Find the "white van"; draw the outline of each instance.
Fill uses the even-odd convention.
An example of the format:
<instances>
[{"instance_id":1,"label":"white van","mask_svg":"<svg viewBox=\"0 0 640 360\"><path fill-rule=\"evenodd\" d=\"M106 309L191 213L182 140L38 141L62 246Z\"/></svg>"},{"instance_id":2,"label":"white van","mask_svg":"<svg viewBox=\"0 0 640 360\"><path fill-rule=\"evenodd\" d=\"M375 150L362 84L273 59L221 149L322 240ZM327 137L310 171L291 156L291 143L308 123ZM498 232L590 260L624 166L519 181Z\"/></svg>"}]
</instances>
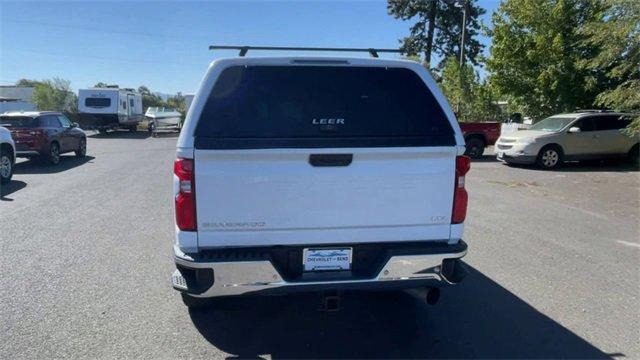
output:
<instances>
[{"instance_id":1,"label":"white van","mask_svg":"<svg viewBox=\"0 0 640 360\"><path fill-rule=\"evenodd\" d=\"M102 132L112 129L122 128L135 131L139 123L144 117L142 99L142 95L132 89L108 88L91 88L87 89L80 89L78 93L78 101L79 123L83 129L89 129L98 130Z\"/></svg>"}]
</instances>

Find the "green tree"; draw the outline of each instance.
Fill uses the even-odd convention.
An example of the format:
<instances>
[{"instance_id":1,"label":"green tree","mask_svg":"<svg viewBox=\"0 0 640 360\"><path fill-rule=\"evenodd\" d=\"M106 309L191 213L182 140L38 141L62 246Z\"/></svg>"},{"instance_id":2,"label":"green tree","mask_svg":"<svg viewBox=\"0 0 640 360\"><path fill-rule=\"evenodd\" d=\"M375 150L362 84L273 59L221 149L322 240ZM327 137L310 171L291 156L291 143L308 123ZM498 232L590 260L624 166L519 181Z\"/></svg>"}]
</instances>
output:
<instances>
[{"instance_id":1,"label":"green tree","mask_svg":"<svg viewBox=\"0 0 640 360\"><path fill-rule=\"evenodd\" d=\"M604 71L609 86L599 93L594 101L596 105L626 112L640 113L640 2L623 0L607 0L604 21L595 21L587 24L582 31L589 38L585 41L599 50L594 56L585 60L584 65L589 69L595 72ZM638 135L640 131L640 119L638 116L629 127L630 135Z\"/></svg>"},{"instance_id":2,"label":"green tree","mask_svg":"<svg viewBox=\"0 0 640 360\"><path fill-rule=\"evenodd\" d=\"M26 79L21 79L16 82L16 86L30 87L34 87L42 82L39 82L41 81Z\"/></svg>"},{"instance_id":3,"label":"green tree","mask_svg":"<svg viewBox=\"0 0 640 360\"><path fill-rule=\"evenodd\" d=\"M463 122L468 120L469 115L471 114L472 96L472 88L476 79L472 65L467 65L461 68L455 57L449 57L446 61L442 71L442 75L440 85L443 92L447 98L451 106L457 114L458 120Z\"/></svg>"},{"instance_id":4,"label":"green tree","mask_svg":"<svg viewBox=\"0 0 640 360\"><path fill-rule=\"evenodd\" d=\"M470 117L469 117L471 121L496 121L501 122L506 120L507 114L503 113L498 104L499 97L494 88L489 81L485 79L481 82L477 82L472 88L472 109Z\"/></svg>"},{"instance_id":5,"label":"green tree","mask_svg":"<svg viewBox=\"0 0 640 360\"><path fill-rule=\"evenodd\" d=\"M39 110L63 111L73 113L77 112L77 95L71 90L70 81L58 78L54 78L41 81L36 83L32 99Z\"/></svg>"},{"instance_id":6,"label":"green tree","mask_svg":"<svg viewBox=\"0 0 640 360\"><path fill-rule=\"evenodd\" d=\"M468 64L461 69L456 58L452 57L447 59L443 68L440 86L444 94L457 115L459 122L482 121L497 121L502 120L502 115L500 110L496 103L497 98L489 82L480 80L472 65Z\"/></svg>"},{"instance_id":7,"label":"green tree","mask_svg":"<svg viewBox=\"0 0 640 360\"><path fill-rule=\"evenodd\" d=\"M106 83L103 82L99 82L97 83L92 87L97 88L107 88L109 85Z\"/></svg>"},{"instance_id":8,"label":"green tree","mask_svg":"<svg viewBox=\"0 0 640 360\"><path fill-rule=\"evenodd\" d=\"M143 85L138 87L138 92L143 95L151 95L151 92L147 86L146 86Z\"/></svg>"},{"instance_id":9,"label":"green tree","mask_svg":"<svg viewBox=\"0 0 640 360\"><path fill-rule=\"evenodd\" d=\"M167 99L167 106L175 109L181 113L183 118L186 116L187 109L186 108L185 98L180 91L177 94Z\"/></svg>"},{"instance_id":10,"label":"green tree","mask_svg":"<svg viewBox=\"0 0 640 360\"><path fill-rule=\"evenodd\" d=\"M476 38L482 28L479 17L486 11L475 4L476 0L388 0L387 10L390 15L405 21L415 21L415 24L411 27L409 36L401 40L401 49L408 55L423 54L425 66L430 69L433 53L440 55L445 60L448 56L460 56L460 44L462 25L462 9L456 6L456 4L466 7L465 47L465 57L470 60L473 64L477 65L483 46ZM444 66L444 60L439 65Z\"/></svg>"},{"instance_id":11,"label":"green tree","mask_svg":"<svg viewBox=\"0 0 640 360\"><path fill-rule=\"evenodd\" d=\"M166 102L159 96L151 92L151 90L147 86L143 85L138 87L138 91L142 96L142 101L144 108L145 113L149 107L160 107L167 106Z\"/></svg>"},{"instance_id":12,"label":"green tree","mask_svg":"<svg viewBox=\"0 0 640 360\"><path fill-rule=\"evenodd\" d=\"M539 118L556 113L591 107L603 84L603 74L590 70L581 65L583 59L591 57L598 49L586 41L587 35L580 31L588 23L601 22L603 17L602 0L504 0L492 18L493 24L491 54L487 63L492 84L502 94L522 113L535 118Z\"/></svg>"}]
</instances>

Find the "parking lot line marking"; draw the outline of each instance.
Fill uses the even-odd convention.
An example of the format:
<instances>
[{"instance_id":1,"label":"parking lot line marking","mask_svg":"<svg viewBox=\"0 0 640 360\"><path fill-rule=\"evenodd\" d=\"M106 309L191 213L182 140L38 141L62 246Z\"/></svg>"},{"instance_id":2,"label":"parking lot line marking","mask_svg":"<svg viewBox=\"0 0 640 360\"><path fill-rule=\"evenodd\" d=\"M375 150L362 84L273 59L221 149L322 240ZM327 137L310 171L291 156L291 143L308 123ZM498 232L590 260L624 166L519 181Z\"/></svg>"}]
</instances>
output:
<instances>
[{"instance_id":1,"label":"parking lot line marking","mask_svg":"<svg viewBox=\"0 0 640 360\"><path fill-rule=\"evenodd\" d=\"M623 245L634 247L640 248L640 244L636 243L629 242L620 240L617 240L617 242Z\"/></svg>"}]
</instances>

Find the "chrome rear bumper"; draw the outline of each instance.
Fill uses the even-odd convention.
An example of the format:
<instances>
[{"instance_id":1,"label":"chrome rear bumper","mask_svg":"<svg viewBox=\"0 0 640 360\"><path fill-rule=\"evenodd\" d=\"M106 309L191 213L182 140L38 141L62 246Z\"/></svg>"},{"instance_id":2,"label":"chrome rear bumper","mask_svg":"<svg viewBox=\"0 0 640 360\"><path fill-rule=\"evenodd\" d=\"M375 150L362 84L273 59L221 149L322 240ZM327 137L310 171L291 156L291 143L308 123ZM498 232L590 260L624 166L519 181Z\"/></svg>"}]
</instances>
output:
<instances>
[{"instance_id":1,"label":"chrome rear bumper","mask_svg":"<svg viewBox=\"0 0 640 360\"><path fill-rule=\"evenodd\" d=\"M191 261L176 253L175 260L178 269L172 275L172 285L177 290L186 292L195 297L206 297L229 296L257 293L284 293L296 291L313 291L319 289L363 289L417 287L416 283L422 286L442 286L457 283L467 274L459 260L466 254L466 245L461 240L463 247L457 246L457 252L413 255L396 255L389 258L376 276L365 279L324 280L320 279L299 281L286 281L269 260L248 261L229 261L201 262ZM189 288L190 281L184 278L197 274L210 282L204 288L198 289ZM183 276L182 272L188 272L191 274Z\"/></svg>"}]
</instances>

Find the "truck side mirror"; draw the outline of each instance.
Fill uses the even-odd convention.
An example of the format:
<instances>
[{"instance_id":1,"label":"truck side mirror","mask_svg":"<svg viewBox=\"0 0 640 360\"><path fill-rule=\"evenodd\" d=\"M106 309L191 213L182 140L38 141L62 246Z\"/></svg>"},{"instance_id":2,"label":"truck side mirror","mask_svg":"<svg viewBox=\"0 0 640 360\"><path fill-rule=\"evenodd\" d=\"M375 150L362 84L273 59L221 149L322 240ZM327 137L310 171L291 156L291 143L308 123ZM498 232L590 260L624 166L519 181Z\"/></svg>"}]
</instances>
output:
<instances>
[{"instance_id":1,"label":"truck side mirror","mask_svg":"<svg viewBox=\"0 0 640 360\"><path fill-rule=\"evenodd\" d=\"M568 131L568 133L577 133L581 132L581 129L578 127L571 127Z\"/></svg>"}]
</instances>

